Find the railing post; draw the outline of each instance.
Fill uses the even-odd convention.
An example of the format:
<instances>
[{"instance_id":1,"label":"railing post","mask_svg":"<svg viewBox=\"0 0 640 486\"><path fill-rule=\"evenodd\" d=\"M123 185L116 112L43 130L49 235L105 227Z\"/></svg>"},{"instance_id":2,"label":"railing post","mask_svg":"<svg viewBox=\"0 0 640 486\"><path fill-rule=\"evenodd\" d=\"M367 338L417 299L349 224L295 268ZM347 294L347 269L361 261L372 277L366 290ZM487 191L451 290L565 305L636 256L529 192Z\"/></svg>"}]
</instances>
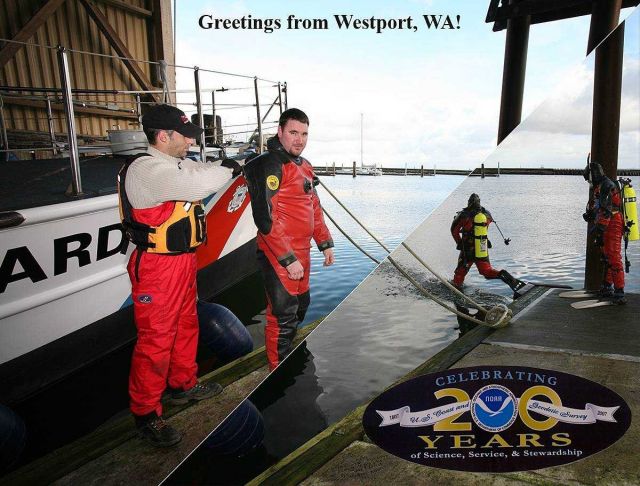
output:
<instances>
[{"instance_id":1,"label":"railing post","mask_svg":"<svg viewBox=\"0 0 640 486\"><path fill-rule=\"evenodd\" d=\"M2 137L2 147L5 152L3 152L5 162L9 160L9 149L8 136L6 130L6 125L4 117L4 105L1 97L0 100L0 134Z\"/></svg>"},{"instance_id":2,"label":"railing post","mask_svg":"<svg viewBox=\"0 0 640 486\"><path fill-rule=\"evenodd\" d=\"M141 97L139 93L136 93L135 96L136 111L138 118L138 122L141 126L142 122L142 112Z\"/></svg>"},{"instance_id":3,"label":"railing post","mask_svg":"<svg viewBox=\"0 0 640 486\"><path fill-rule=\"evenodd\" d=\"M254 77L255 98L256 102L257 125L258 131L258 143L257 152L258 154L262 153L262 140L263 136L262 131L262 122L261 118L259 97L258 86L258 78Z\"/></svg>"},{"instance_id":4,"label":"railing post","mask_svg":"<svg viewBox=\"0 0 640 486\"><path fill-rule=\"evenodd\" d=\"M160 77L162 85L162 102L166 104L172 104L171 99L168 82L167 75L167 64L166 60L160 60L158 65Z\"/></svg>"},{"instance_id":5,"label":"railing post","mask_svg":"<svg viewBox=\"0 0 640 486\"><path fill-rule=\"evenodd\" d=\"M283 111L282 106L282 89L281 84L282 83L278 82L278 101L280 114L281 116Z\"/></svg>"},{"instance_id":6,"label":"railing post","mask_svg":"<svg viewBox=\"0 0 640 486\"><path fill-rule=\"evenodd\" d=\"M218 143L217 130L216 109L215 94L215 90L212 90L211 94L212 104L212 116L213 138L213 145L217 145Z\"/></svg>"},{"instance_id":7,"label":"railing post","mask_svg":"<svg viewBox=\"0 0 640 486\"><path fill-rule=\"evenodd\" d=\"M51 100L47 95L46 100L46 106L48 125L50 140L53 151L53 155L57 155L58 151L56 142L54 126L53 118Z\"/></svg>"},{"instance_id":8,"label":"railing post","mask_svg":"<svg viewBox=\"0 0 640 486\"><path fill-rule=\"evenodd\" d=\"M284 98L285 98L284 103L285 110L289 109L288 108L288 86L286 80L284 83L284 90L283 88L284 94L285 95Z\"/></svg>"},{"instance_id":9,"label":"railing post","mask_svg":"<svg viewBox=\"0 0 640 486\"><path fill-rule=\"evenodd\" d=\"M68 62L66 50L63 46L58 46L58 61L62 86L63 101L67 127L71 174L72 176L72 189L74 197L83 195L82 187L79 163L79 155L76 134L75 117L72 96Z\"/></svg>"},{"instance_id":10,"label":"railing post","mask_svg":"<svg viewBox=\"0 0 640 486\"><path fill-rule=\"evenodd\" d=\"M196 99L198 122L200 127L204 130L204 120L202 109L201 96L199 77L199 67L195 65L194 70L194 75L196 95ZM200 136L200 158L202 162L206 162L205 149L205 135L204 131Z\"/></svg>"}]
</instances>

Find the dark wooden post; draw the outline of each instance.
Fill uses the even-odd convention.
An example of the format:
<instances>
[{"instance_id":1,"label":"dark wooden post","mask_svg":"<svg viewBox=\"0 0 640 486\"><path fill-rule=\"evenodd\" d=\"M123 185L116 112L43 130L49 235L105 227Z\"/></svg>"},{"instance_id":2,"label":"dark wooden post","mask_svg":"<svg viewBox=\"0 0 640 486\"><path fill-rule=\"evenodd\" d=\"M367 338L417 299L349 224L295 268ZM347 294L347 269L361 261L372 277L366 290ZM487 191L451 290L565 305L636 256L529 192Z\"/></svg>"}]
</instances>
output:
<instances>
[{"instance_id":1,"label":"dark wooden post","mask_svg":"<svg viewBox=\"0 0 640 486\"><path fill-rule=\"evenodd\" d=\"M500 112L498 135L497 141L498 145L505 138L517 127L521 120L523 98L526 70L528 43L530 23L530 16L520 16L508 20L506 37ZM510 0L510 4L517 3L517 0Z\"/></svg>"},{"instance_id":2,"label":"dark wooden post","mask_svg":"<svg viewBox=\"0 0 640 486\"><path fill-rule=\"evenodd\" d=\"M621 0L606 0L595 3L591 21L589 48L597 46L595 54L594 90L591 151L591 161L600 163L608 177L614 180L617 176L617 167L619 135L624 39L624 23L615 29L619 16ZM601 283L605 264L601 261L599 248L594 245L592 235L587 235L585 277L585 289L597 289ZM594 33L605 36L613 29L615 30L600 44ZM604 11L602 4L607 4L610 10ZM592 191L588 196L592 197Z\"/></svg>"}]
</instances>

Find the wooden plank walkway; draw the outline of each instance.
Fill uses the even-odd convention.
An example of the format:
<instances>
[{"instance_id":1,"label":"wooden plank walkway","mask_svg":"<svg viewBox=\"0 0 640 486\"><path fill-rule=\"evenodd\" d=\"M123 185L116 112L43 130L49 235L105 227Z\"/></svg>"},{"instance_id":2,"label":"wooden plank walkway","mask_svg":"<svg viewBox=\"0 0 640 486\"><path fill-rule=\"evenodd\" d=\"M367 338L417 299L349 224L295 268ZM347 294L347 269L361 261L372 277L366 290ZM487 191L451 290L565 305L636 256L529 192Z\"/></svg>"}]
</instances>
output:
<instances>
[{"instance_id":1,"label":"wooden plank walkway","mask_svg":"<svg viewBox=\"0 0 640 486\"><path fill-rule=\"evenodd\" d=\"M158 484L245 398L268 374L265 348L261 348L200 378L201 382L217 382L226 387L223 393L211 399L194 404L180 405L164 404L164 415L168 422L184 433L183 439L177 446L167 449L158 449L143 442L136 433L132 417L126 413L106 423L88 435L16 470L0 479L0 485L67 484L154 484ZM303 341L309 333L313 331L322 320L319 320L299 330L295 340L295 346Z\"/></svg>"},{"instance_id":2,"label":"wooden plank walkway","mask_svg":"<svg viewBox=\"0 0 640 486\"><path fill-rule=\"evenodd\" d=\"M623 359L640 359L640 341L637 337L640 326L639 322L640 310L640 295L628 294L626 305L601 307L590 309L573 309L570 304L580 300L559 297L560 290L551 289L539 304L531 308L522 318L526 320L526 325L516 325L497 331L488 339L489 343L507 346L571 352L576 351L598 355L606 355L617 356Z\"/></svg>"},{"instance_id":3,"label":"wooden plank walkway","mask_svg":"<svg viewBox=\"0 0 640 486\"><path fill-rule=\"evenodd\" d=\"M363 438L362 416L369 402L366 402L353 411L343 419L325 430L247 484L251 486L266 485L279 486L285 484L298 484L352 443ZM423 374L445 370L452 366L468 353L472 352L476 347L496 330L487 327L479 326L458 339L395 383L399 383ZM510 305L515 316L547 291L545 288L535 288ZM337 484L358 484L358 476Z\"/></svg>"},{"instance_id":4,"label":"wooden plank walkway","mask_svg":"<svg viewBox=\"0 0 640 486\"><path fill-rule=\"evenodd\" d=\"M605 385L623 397L636 418L640 412L640 342L637 319L640 295L629 295L627 306L610 306L585 312L570 308L571 300L558 297L559 291L537 288L516 304L528 306L516 315L511 326L495 331L477 327L415 370L400 381L422 374L451 368L488 365L518 365L552 369L574 374ZM450 484L495 484L499 485L534 484L640 484L640 459L637 452L640 441L640 423L634 420L624 437L604 451L573 463L541 470L506 473L475 473L450 471L422 466L397 458L368 442L361 425L362 415L367 404L363 404L346 417L311 440L255 479L249 484L360 485L410 484L415 485Z\"/></svg>"}]
</instances>

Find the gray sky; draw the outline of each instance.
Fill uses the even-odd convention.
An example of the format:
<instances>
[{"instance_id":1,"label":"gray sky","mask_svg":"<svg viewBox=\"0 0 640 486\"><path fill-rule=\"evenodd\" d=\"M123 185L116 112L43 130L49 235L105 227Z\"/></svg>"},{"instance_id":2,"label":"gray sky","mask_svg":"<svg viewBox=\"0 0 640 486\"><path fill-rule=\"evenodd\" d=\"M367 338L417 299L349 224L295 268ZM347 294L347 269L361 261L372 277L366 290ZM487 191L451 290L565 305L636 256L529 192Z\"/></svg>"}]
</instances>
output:
<instances>
[{"instance_id":1,"label":"gray sky","mask_svg":"<svg viewBox=\"0 0 640 486\"><path fill-rule=\"evenodd\" d=\"M591 142L594 55L590 55L584 62L575 65L550 93L548 97L535 109L486 161L487 165L495 167L499 161L502 167L530 166L535 167L579 167L584 166ZM625 55L623 63L623 75L620 126L620 138L618 168L640 168L640 11L636 10L625 22Z\"/></svg>"},{"instance_id":2,"label":"gray sky","mask_svg":"<svg viewBox=\"0 0 640 486\"><path fill-rule=\"evenodd\" d=\"M289 86L289 105L301 108L311 117L310 140L304 155L316 165L331 163L350 165L353 160L360 162L360 120L363 113L364 164L408 167L471 168L479 165L495 149L504 49L504 31L495 34L484 20L489 2L474 0L405 0L390 2L380 0L343 2L335 0L293 3L282 0L192 0L178 3L176 64L243 74L276 81L287 81ZM589 17L531 26L523 117L527 116L563 81L577 77L574 83L582 83ZM399 18L412 17L416 30L388 30L378 34L370 30L337 29L334 14L352 14L356 17ZM284 27L269 34L260 30L200 29L197 21L203 13L218 18L237 19L250 14L253 19L280 19ZM226 133L254 129L255 108L239 109L219 106L224 125L241 125L227 128ZM252 79L202 73L201 85L206 88L231 87L252 88ZM329 30L287 30L286 19L292 14L299 18L327 19ZM216 103L253 103L253 90L247 89L216 94ZM457 29L426 29L422 14L450 15ZM185 69L177 72L178 89L193 88L193 73ZM271 103L277 93L270 83L260 83L261 103ZM568 127L558 126L550 136L557 137L575 130L572 124ZM638 78L635 74L635 98L625 103L635 104L637 116ZM191 95L180 95L178 102L192 102ZM525 161L520 156L518 165L533 163L539 166L538 160ZM549 128L536 132L539 141ZM573 167L572 159L557 160ZM581 155L584 149L577 145L573 151ZM180 105L186 112L193 107ZM589 98L584 86L585 102Z\"/></svg>"}]
</instances>

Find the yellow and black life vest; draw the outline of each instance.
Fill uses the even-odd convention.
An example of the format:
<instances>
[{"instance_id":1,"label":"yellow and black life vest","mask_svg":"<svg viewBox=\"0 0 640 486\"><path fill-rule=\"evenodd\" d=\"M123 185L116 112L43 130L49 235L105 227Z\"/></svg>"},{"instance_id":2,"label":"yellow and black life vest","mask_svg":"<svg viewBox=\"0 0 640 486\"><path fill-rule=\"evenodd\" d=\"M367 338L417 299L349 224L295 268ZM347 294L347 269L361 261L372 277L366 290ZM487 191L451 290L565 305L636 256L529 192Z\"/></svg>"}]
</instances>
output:
<instances>
[{"instance_id":1,"label":"yellow and black life vest","mask_svg":"<svg viewBox=\"0 0 640 486\"><path fill-rule=\"evenodd\" d=\"M127 197L125 185L126 175L131 163L140 157L150 155L145 153L141 153L129 158L119 172L117 185L118 189L120 218L127 238L140 249L149 253L170 254L178 254L192 252L206 240L206 220L204 208L201 201L188 202L184 201L173 201L174 205L173 211L163 223L157 226L152 226L135 221L133 214L133 209Z\"/></svg>"}]
</instances>

